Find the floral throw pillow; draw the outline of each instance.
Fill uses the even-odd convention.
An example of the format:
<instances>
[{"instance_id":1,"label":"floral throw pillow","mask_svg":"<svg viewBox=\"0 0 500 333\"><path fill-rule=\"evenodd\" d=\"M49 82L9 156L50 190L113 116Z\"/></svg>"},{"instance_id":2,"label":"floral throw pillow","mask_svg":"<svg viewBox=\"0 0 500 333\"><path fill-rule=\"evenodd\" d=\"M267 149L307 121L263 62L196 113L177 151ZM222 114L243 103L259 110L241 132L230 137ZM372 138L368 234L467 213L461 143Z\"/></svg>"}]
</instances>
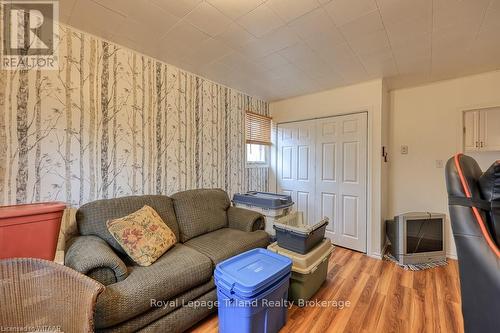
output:
<instances>
[{"instance_id":1,"label":"floral throw pillow","mask_svg":"<svg viewBox=\"0 0 500 333\"><path fill-rule=\"evenodd\" d=\"M107 228L111 234L130 257L133 260L140 266L149 266L159 258L164 253L176 243L176 236L168 226L163 221L156 211L149 206L146 205L139 210L124 217L107 221Z\"/></svg>"}]
</instances>

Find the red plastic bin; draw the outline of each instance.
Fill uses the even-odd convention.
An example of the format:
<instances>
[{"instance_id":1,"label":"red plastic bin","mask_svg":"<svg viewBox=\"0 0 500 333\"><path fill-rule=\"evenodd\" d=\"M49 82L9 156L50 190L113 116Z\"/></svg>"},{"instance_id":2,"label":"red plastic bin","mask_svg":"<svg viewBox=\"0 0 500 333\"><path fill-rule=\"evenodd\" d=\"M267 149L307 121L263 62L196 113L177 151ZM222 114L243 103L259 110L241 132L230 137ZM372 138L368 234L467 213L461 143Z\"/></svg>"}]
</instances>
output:
<instances>
[{"instance_id":1,"label":"red plastic bin","mask_svg":"<svg viewBox=\"0 0 500 333\"><path fill-rule=\"evenodd\" d=\"M7 206L0 206L0 259L22 257L39 258L49 260L54 260L63 213L66 207L65 203L59 202L26 204Z\"/></svg>"}]
</instances>

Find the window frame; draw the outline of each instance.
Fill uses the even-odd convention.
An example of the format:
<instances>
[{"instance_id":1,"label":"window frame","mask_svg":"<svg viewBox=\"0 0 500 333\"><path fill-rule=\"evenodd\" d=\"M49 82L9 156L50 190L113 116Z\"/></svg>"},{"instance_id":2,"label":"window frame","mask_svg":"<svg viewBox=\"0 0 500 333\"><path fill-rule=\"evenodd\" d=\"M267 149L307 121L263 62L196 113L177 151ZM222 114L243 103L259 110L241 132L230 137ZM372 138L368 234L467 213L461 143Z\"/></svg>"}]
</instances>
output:
<instances>
[{"instance_id":1,"label":"window frame","mask_svg":"<svg viewBox=\"0 0 500 333\"><path fill-rule=\"evenodd\" d=\"M246 143L245 146L245 157L246 167L249 168L266 168L270 167L270 146L268 145L254 144ZM256 145L261 146L263 147L264 157L265 162L249 161L248 158L248 150L250 145Z\"/></svg>"},{"instance_id":2,"label":"window frame","mask_svg":"<svg viewBox=\"0 0 500 333\"><path fill-rule=\"evenodd\" d=\"M272 145L271 137L272 139L272 118L266 115L260 114L250 111L245 111L245 121L244 125L245 133L245 164L247 168L269 168L271 159L271 152L270 148ZM258 146L262 147L264 156L264 161L248 161L249 148L252 146ZM255 127L249 127L249 124L256 124L254 123L260 124L269 130L268 137L261 142L258 137L258 134L262 134L262 129L257 127L257 142L255 139L254 133L248 131L255 130ZM254 120L257 119L256 122L249 123L248 121Z\"/></svg>"}]
</instances>

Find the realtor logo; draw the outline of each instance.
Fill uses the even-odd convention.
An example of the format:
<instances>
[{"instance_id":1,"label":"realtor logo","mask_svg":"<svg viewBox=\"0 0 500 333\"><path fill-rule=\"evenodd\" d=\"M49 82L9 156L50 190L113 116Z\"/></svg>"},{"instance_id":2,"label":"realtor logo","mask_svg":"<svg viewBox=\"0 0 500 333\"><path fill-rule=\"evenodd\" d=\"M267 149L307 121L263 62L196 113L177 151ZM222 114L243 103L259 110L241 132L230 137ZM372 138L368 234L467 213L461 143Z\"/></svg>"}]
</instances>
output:
<instances>
[{"instance_id":1,"label":"realtor logo","mask_svg":"<svg viewBox=\"0 0 500 333\"><path fill-rule=\"evenodd\" d=\"M13 70L22 69L58 69L58 58L56 41L58 37L58 1L9 1L5 0L0 2L2 9L2 50L1 69L8 69Z\"/></svg>"}]
</instances>

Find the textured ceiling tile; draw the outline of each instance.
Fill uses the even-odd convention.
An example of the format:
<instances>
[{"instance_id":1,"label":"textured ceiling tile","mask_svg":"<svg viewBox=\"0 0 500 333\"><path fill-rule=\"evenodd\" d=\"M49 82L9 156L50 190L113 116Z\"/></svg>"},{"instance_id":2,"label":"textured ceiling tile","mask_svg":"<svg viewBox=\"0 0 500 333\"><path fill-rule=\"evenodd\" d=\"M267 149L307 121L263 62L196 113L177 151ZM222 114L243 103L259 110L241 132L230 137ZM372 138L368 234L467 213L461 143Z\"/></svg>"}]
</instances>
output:
<instances>
[{"instance_id":1,"label":"textured ceiling tile","mask_svg":"<svg viewBox=\"0 0 500 333\"><path fill-rule=\"evenodd\" d=\"M62 22L98 36L225 84L272 100L363 81L383 75L399 86L408 85L500 68L500 0L259 0L63 0L60 4Z\"/></svg>"},{"instance_id":2,"label":"textured ceiling tile","mask_svg":"<svg viewBox=\"0 0 500 333\"><path fill-rule=\"evenodd\" d=\"M126 18L123 14L118 13L95 2L88 0L78 0L73 9L73 15L71 16L69 24L76 28L95 34L101 37L109 39L113 35L115 27L119 26L125 22Z\"/></svg>"},{"instance_id":3,"label":"textured ceiling tile","mask_svg":"<svg viewBox=\"0 0 500 333\"><path fill-rule=\"evenodd\" d=\"M113 0L90 0L106 8L122 15L127 16L133 14L136 9L140 9L142 7L147 7L147 0L122 0L118 2Z\"/></svg>"},{"instance_id":4,"label":"textured ceiling tile","mask_svg":"<svg viewBox=\"0 0 500 333\"><path fill-rule=\"evenodd\" d=\"M308 45L302 42L296 44L279 51L278 53L290 62L296 63L301 61L303 59L310 59L316 57L317 55Z\"/></svg>"},{"instance_id":5,"label":"textured ceiling tile","mask_svg":"<svg viewBox=\"0 0 500 333\"><path fill-rule=\"evenodd\" d=\"M402 60L396 59L396 63L398 67L399 73L403 75L411 74L426 73L430 73L431 69L431 59L430 57L426 59L412 60L414 59L406 60Z\"/></svg>"},{"instance_id":6,"label":"textured ceiling tile","mask_svg":"<svg viewBox=\"0 0 500 333\"><path fill-rule=\"evenodd\" d=\"M144 31L149 30L150 34L150 38L156 39L156 38L164 36L180 19L176 16L172 15L153 4L144 5L144 4L133 9L133 14L129 15L125 23L130 23L131 27L124 26L119 28L127 31L131 31L133 26L137 26L141 25L142 26L137 28ZM137 35L132 32L132 34Z\"/></svg>"},{"instance_id":7,"label":"textured ceiling tile","mask_svg":"<svg viewBox=\"0 0 500 333\"><path fill-rule=\"evenodd\" d=\"M289 22L319 7L319 3L315 0L267 0L266 5L271 9L286 22Z\"/></svg>"},{"instance_id":8,"label":"textured ceiling tile","mask_svg":"<svg viewBox=\"0 0 500 333\"><path fill-rule=\"evenodd\" d=\"M255 37L238 24L233 22L228 26L226 28L222 33L216 36L216 38L221 40L228 44L234 48L239 49L244 45L251 42L255 41L257 37Z\"/></svg>"},{"instance_id":9,"label":"textured ceiling tile","mask_svg":"<svg viewBox=\"0 0 500 333\"><path fill-rule=\"evenodd\" d=\"M203 2L190 12L185 18L186 22L187 21L199 29L212 36L215 36L223 32L232 21L224 15L213 6L205 2Z\"/></svg>"},{"instance_id":10,"label":"textured ceiling tile","mask_svg":"<svg viewBox=\"0 0 500 333\"><path fill-rule=\"evenodd\" d=\"M385 23L385 26L388 37L392 47L400 47L406 45L417 44L426 39L430 38L432 30L432 25L430 21L422 20L416 20L418 21L413 21L390 23Z\"/></svg>"},{"instance_id":11,"label":"textured ceiling tile","mask_svg":"<svg viewBox=\"0 0 500 333\"><path fill-rule=\"evenodd\" d=\"M73 12L74 5L75 5L77 0L65 0L67 1L63 1L59 2L59 20L65 23L68 23Z\"/></svg>"},{"instance_id":12,"label":"textured ceiling tile","mask_svg":"<svg viewBox=\"0 0 500 333\"><path fill-rule=\"evenodd\" d=\"M297 34L301 37L306 39L312 37L316 36L320 36L326 33L333 34L334 31L341 38L342 38L340 34L330 17L326 13L323 8L318 8L304 15L289 23L289 27Z\"/></svg>"},{"instance_id":13,"label":"textured ceiling tile","mask_svg":"<svg viewBox=\"0 0 500 333\"><path fill-rule=\"evenodd\" d=\"M211 38L201 43L196 47L191 49L189 53L186 55L189 60L191 60L191 63L204 64L210 63L234 51L223 43L215 39Z\"/></svg>"},{"instance_id":14,"label":"textured ceiling tile","mask_svg":"<svg viewBox=\"0 0 500 333\"><path fill-rule=\"evenodd\" d=\"M337 74L338 75L332 75L315 77L314 80L321 88L326 89L330 89L344 85L345 85L345 81L341 75Z\"/></svg>"},{"instance_id":15,"label":"textured ceiling tile","mask_svg":"<svg viewBox=\"0 0 500 333\"><path fill-rule=\"evenodd\" d=\"M326 46L315 50L320 56L323 59L328 63L332 63L336 65L340 65L344 62L352 61L350 60L358 58L353 52L349 45L346 43L342 43L331 46Z\"/></svg>"},{"instance_id":16,"label":"textured ceiling tile","mask_svg":"<svg viewBox=\"0 0 500 333\"><path fill-rule=\"evenodd\" d=\"M481 22L487 8L491 0L433 0L433 27L434 31L449 28L460 25L465 26L478 26Z\"/></svg>"},{"instance_id":17,"label":"textured ceiling tile","mask_svg":"<svg viewBox=\"0 0 500 333\"><path fill-rule=\"evenodd\" d=\"M432 46L430 34L427 39L422 40L421 42L404 45L400 47L392 47L392 51L394 55L397 60L407 60L426 59L430 58L432 49L431 44Z\"/></svg>"},{"instance_id":18,"label":"textured ceiling tile","mask_svg":"<svg viewBox=\"0 0 500 333\"><path fill-rule=\"evenodd\" d=\"M252 11L239 18L237 21L240 24L248 31L257 37L261 37L275 29L284 25L284 22L269 8L265 5L261 5Z\"/></svg>"},{"instance_id":19,"label":"textured ceiling tile","mask_svg":"<svg viewBox=\"0 0 500 333\"><path fill-rule=\"evenodd\" d=\"M327 4L325 8L334 21L337 26L340 26L359 18L367 14L377 10L377 6L374 0L334 0Z\"/></svg>"},{"instance_id":20,"label":"textured ceiling tile","mask_svg":"<svg viewBox=\"0 0 500 333\"><path fill-rule=\"evenodd\" d=\"M369 34L380 30L384 30L384 26L381 19L378 11L376 11L356 19L346 24L339 27L340 30L347 39L360 38L367 34Z\"/></svg>"},{"instance_id":21,"label":"textured ceiling tile","mask_svg":"<svg viewBox=\"0 0 500 333\"><path fill-rule=\"evenodd\" d=\"M206 0L218 9L227 16L233 19L235 19L243 15L248 13L256 8L266 0L245 0L241 1L227 0Z\"/></svg>"},{"instance_id":22,"label":"textured ceiling tile","mask_svg":"<svg viewBox=\"0 0 500 333\"><path fill-rule=\"evenodd\" d=\"M284 58L284 57L277 53L273 53L266 56L253 59L253 61L264 69L268 70L285 64L289 63L287 59Z\"/></svg>"},{"instance_id":23,"label":"textured ceiling tile","mask_svg":"<svg viewBox=\"0 0 500 333\"><path fill-rule=\"evenodd\" d=\"M357 55L370 55L386 49L390 48L390 44L386 34L385 30L379 30L374 32L368 33L355 38L349 39L349 44Z\"/></svg>"},{"instance_id":24,"label":"textured ceiling tile","mask_svg":"<svg viewBox=\"0 0 500 333\"><path fill-rule=\"evenodd\" d=\"M432 0L419 0L415 1L399 0L377 0L382 17L385 24L392 23L400 23L414 21L425 20L430 23L432 20Z\"/></svg>"},{"instance_id":25,"label":"textured ceiling tile","mask_svg":"<svg viewBox=\"0 0 500 333\"><path fill-rule=\"evenodd\" d=\"M247 44L242 49L245 54L250 57L255 58L263 57L292 45L298 42L299 38L291 32L289 28L285 26L277 29L265 35L261 38Z\"/></svg>"},{"instance_id":26,"label":"textured ceiling tile","mask_svg":"<svg viewBox=\"0 0 500 333\"><path fill-rule=\"evenodd\" d=\"M153 3L176 16L182 18L197 6L203 0L173 0L175 1L169 0L149 0ZM110 0L115 1L117 0Z\"/></svg>"},{"instance_id":27,"label":"textured ceiling tile","mask_svg":"<svg viewBox=\"0 0 500 333\"><path fill-rule=\"evenodd\" d=\"M197 45L199 45L206 40L211 37L198 29L187 22L182 20L182 21L175 25L160 42L160 46L168 53L177 52L187 52L191 49Z\"/></svg>"}]
</instances>

